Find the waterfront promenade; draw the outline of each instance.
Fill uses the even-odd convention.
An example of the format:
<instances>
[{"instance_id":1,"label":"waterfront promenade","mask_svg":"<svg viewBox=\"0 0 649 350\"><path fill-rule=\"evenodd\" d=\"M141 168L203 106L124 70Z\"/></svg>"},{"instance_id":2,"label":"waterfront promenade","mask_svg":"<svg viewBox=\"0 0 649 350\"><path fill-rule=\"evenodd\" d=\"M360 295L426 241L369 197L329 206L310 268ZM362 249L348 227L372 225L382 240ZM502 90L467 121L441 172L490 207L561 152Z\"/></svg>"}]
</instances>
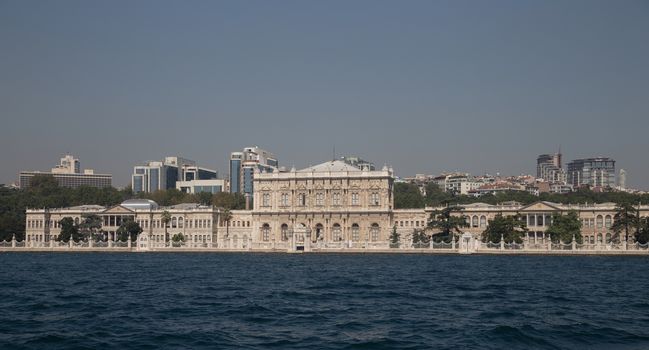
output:
<instances>
[{"instance_id":1,"label":"waterfront promenade","mask_svg":"<svg viewBox=\"0 0 649 350\"><path fill-rule=\"evenodd\" d=\"M125 241L105 242L107 241L29 242L15 240L9 241L0 241L0 252L203 252L226 252L299 253L352 253L429 254L477 254L500 255L642 255L649 256L649 244L631 243L624 242L618 243L580 244L575 242L565 243L511 243L486 243L471 239L464 239L460 238L457 242L433 242L422 244L357 243L348 242L330 243L319 243L294 245L287 242L264 243L252 242L241 242L235 246L231 241L213 243L174 243L170 242L144 245L136 241L131 242Z\"/></svg>"}]
</instances>

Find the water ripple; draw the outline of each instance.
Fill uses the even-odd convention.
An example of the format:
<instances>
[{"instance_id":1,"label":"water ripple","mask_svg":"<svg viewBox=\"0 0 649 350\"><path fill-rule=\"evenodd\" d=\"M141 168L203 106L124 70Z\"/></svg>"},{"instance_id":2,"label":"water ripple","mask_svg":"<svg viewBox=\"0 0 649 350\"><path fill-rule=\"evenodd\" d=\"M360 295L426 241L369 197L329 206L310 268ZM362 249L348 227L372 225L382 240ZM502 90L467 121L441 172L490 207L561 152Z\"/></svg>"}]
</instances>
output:
<instances>
[{"instance_id":1,"label":"water ripple","mask_svg":"<svg viewBox=\"0 0 649 350\"><path fill-rule=\"evenodd\" d=\"M357 255L207 254L0 254L3 270L0 297L0 348L41 349L155 349L159 348L316 349L529 349L649 349L648 279L628 276L644 276L649 257L546 257L500 256Z\"/></svg>"}]
</instances>

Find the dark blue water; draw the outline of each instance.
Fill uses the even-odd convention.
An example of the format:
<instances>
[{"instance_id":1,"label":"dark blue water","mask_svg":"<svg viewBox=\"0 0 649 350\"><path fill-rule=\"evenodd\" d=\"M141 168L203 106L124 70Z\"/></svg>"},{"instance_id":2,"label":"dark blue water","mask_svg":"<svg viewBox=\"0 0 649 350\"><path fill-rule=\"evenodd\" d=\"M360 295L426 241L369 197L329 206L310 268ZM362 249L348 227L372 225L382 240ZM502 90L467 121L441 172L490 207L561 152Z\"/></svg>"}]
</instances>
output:
<instances>
[{"instance_id":1,"label":"dark blue water","mask_svg":"<svg viewBox=\"0 0 649 350\"><path fill-rule=\"evenodd\" d=\"M53 349L69 348L112 349L168 348L385 349L467 348L494 349L511 348L566 349L649 349L649 257L542 257L496 256L216 254L53 254L0 253L0 348Z\"/></svg>"}]
</instances>

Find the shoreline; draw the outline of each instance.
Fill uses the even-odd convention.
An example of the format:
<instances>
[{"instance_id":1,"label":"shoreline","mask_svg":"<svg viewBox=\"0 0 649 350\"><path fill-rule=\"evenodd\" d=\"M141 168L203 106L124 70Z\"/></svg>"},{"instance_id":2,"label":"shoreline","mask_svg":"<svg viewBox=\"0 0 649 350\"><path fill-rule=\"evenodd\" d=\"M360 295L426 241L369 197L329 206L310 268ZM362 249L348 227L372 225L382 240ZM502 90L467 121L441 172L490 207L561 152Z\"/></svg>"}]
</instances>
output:
<instances>
[{"instance_id":1,"label":"shoreline","mask_svg":"<svg viewBox=\"0 0 649 350\"><path fill-rule=\"evenodd\" d=\"M514 255L523 256L527 255L534 256L649 256L649 250L579 250L575 251L569 250L555 250L551 251L545 250L481 250L469 253L448 249L428 249L424 248L412 249L323 249L307 251L289 251L282 249L226 249L204 248L184 248L139 250L135 248L77 248L73 249L59 248L18 248L0 247L0 253L119 253L227 253L260 253L267 254L272 253L281 254L390 254L425 255Z\"/></svg>"}]
</instances>

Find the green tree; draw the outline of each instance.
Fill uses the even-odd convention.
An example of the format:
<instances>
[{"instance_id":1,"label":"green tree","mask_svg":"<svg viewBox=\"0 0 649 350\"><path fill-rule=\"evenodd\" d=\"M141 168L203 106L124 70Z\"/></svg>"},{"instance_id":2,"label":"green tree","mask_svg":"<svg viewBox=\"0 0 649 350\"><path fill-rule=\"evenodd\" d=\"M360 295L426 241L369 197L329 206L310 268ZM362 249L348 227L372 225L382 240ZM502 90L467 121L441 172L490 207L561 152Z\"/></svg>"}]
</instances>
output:
<instances>
[{"instance_id":1,"label":"green tree","mask_svg":"<svg viewBox=\"0 0 649 350\"><path fill-rule=\"evenodd\" d=\"M425 187L425 203L430 206L437 206L444 205L448 203L454 199L454 196L451 194L446 192L442 189L436 184L430 181Z\"/></svg>"},{"instance_id":2,"label":"green tree","mask_svg":"<svg viewBox=\"0 0 649 350\"><path fill-rule=\"evenodd\" d=\"M172 244L177 247L177 246L181 246L185 241L185 236L181 233L177 233L175 234L174 234L171 240L172 240Z\"/></svg>"},{"instance_id":3,"label":"green tree","mask_svg":"<svg viewBox=\"0 0 649 350\"><path fill-rule=\"evenodd\" d=\"M139 234L143 231L139 224L132 219L128 218L128 219L122 221L120 226L117 230L118 240L123 241L127 241L129 238L129 234L132 241L136 241Z\"/></svg>"},{"instance_id":4,"label":"green tree","mask_svg":"<svg viewBox=\"0 0 649 350\"><path fill-rule=\"evenodd\" d=\"M635 241L641 244L646 244L649 240L649 218L645 217L639 219L639 228L637 232L635 234Z\"/></svg>"},{"instance_id":5,"label":"green tree","mask_svg":"<svg viewBox=\"0 0 649 350\"><path fill-rule=\"evenodd\" d=\"M230 210L228 209L224 209L221 214L221 219L226 225L226 237L229 237L229 230L230 222L232 218L232 214Z\"/></svg>"},{"instance_id":6,"label":"green tree","mask_svg":"<svg viewBox=\"0 0 649 350\"><path fill-rule=\"evenodd\" d=\"M202 205L207 205L205 206L212 205L213 195L211 192L200 192L195 196L197 196L198 202Z\"/></svg>"},{"instance_id":7,"label":"green tree","mask_svg":"<svg viewBox=\"0 0 649 350\"><path fill-rule=\"evenodd\" d=\"M436 232L432 234L434 242L455 240L455 233L461 233L461 228L468 227L466 220L462 215L454 215L454 213L461 213L465 208L458 206L448 206L441 210L436 210L431 213L427 226Z\"/></svg>"},{"instance_id":8,"label":"green tree","mask_svg":"<svg viewBox=\"0 0 649 350\"><path fill-rule=\"evenodd\" d=\"M57 241L68 241L72 238L73 240L77 240L81 239L77 225L75 225L73 217L64 217L59 221L60 229L60 233L57 238Z\"/></svg>"},{"instance_id":9,"label":"green tree","mask_svg":"<svg viewBox=\"0 0 649 350\"><path fill-rule=\"evenodd\" d=\"M578 243L582 243L582 239L581 230L582 224L576 211L571 211L564 215L557 213L553 214L551 224L545 232L551 235L552 242L561 242L566 243L571 242L574 236L577 242Z\"/></svg>"},{"instance_id":10,"label":"green tree","mask_svg":"<svg viewBox=\"0 0 649 350\"><path fill-rule=\"evenodd\" d=\"M98 233L102 226L102 219L98 215L94 214L84 215L82 221L79 225L79 233L83 239L89 238L90 239L98 239Z\"/></svg>"},{"instance_id":11,"label":"green tree","mask_svg":"<svg viewBox=\"0 0 649 350\"><path fill-rule=\"evenodd\" d=\"M418 208L423 208L425 205L424 197L422 195L417 185L408 183L395 183L394 188L394 205L395 209Z\"/></svg>"},{"instance_id":12,"label":"green tree","mask_svg":"<svg viewBox=\"0 0 649 350\"><path fill-rule=\"evenodd\" d=\"M245 208L245 197L239 193L234 193L220 192L215 194L212 198L212 203L214 206L231 210L239 210Z\"/></svg>"},{"instance_id":13,"label":"green tree","mask_svg":"<svg viewBox=\"0 0 649 350\"><path fill-rule=\"evenodd\" d=\"M165 236L165 242L167 242L169 241L168 232L168 225L171 220L171 214L166 210L165 209L161 215L161 220L163 224L164 228Z\"/></svg>"},{"instance_id":14,"label":"green tree","mask_svg":"<svg viewBox=\"0 0 649 350\"><path fill-rule=\"evenodd\" d=\"M390 241L391 245L395 246L399 247L398 246L400 239L400 235L397 231L397 227L396 224L395 224L390 235Z\"/></svg>"},{"instance_id":15,"label":"green tree","mask_svg":"<svg viewBox=\"0 0 649 350\"><path fill-rule=\"evenodd\" d=\"M627 242L629 239L629 233L635 228L637 233L638 223L639 223L638 218L636 214L636 209L629 203L618 203L615 209L616 212L613 219L613 223L611 229L614 233L612 241L616 242L620 242L620 234L624 232L624 237Z\"/></svg>"},{"instance_id":16,"label":"green tree","mask_svg":"<svg viewBox=\"0 0 649 350\"><path fill-rule=\"evenodd\" d=\"M518 215L510 216L512 215L504 216L499 214L495 216L493 220L489 220L488 226L482 234L482 238L483 242L492 242L497 243L501 241L501 235L506 243L522 243L522 238L528 231L525 221Z\"/></svg>"},{"instance_id":17,"label":"green tree","mask_svg":"<svg viewBox=\"0 0 649 350\"><path fill-rule=\"evenodd\" d=\"M413 229L412 236L412 242L413 246L417 247L421 247L429 243L431 239L427 236L423 230Z\"/></svg>"}]
</instances>

